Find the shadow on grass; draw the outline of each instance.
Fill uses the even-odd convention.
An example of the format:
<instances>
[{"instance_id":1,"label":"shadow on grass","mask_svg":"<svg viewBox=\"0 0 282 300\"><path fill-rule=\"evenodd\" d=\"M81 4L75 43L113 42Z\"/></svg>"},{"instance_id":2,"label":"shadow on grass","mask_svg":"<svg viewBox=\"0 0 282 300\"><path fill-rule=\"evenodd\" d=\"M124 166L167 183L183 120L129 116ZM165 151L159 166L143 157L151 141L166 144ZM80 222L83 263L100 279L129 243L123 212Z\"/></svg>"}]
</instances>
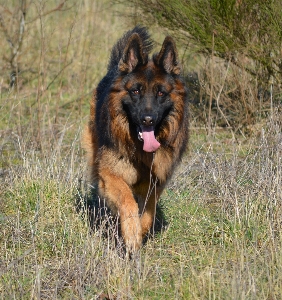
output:
<instances>
[{"instance_id":1,"label":"shadow on grass","mask_svg":"<svg viewBox=\"0 0 282 300\"><path fill-rule=\"evenodd\" d=\"M113 246L119 249L124 248L123 242L121 236L119 217L112 214L110 209L107 206L104 200L100 198L97 191L97 187L92 186L87 188L85 183L80 179L78 186L78 191L75 198L76 202L76 209L79 214L84 218L86 218L90 228L92 232L101 231L102 235L106 238L111 240ZM168 224L165 218L162 206L159 202L157 205L154 225L143 241L144 245L148 239L154 238L154 235L161 233L165 229Z\"/></svg>"}]
</instances>

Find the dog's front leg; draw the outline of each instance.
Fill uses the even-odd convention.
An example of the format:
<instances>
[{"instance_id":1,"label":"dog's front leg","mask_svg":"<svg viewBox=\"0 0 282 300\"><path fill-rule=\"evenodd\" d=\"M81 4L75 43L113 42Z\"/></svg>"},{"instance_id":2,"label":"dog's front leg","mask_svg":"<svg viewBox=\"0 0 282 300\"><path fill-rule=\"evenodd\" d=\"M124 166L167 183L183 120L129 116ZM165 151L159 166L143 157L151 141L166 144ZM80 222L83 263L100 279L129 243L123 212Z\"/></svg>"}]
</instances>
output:
<instances>
[{"instance_id":1,"label":"dog's front leg","mask_svg":"<svg viewBox=\"0 0 282 300\"><path fill-rule=\"evenodd\" d=\"M138 206L135 200L130 187L123 178L114 174L108 169L103 169L99 173L99 194L106 199L107 204L113 212L117 212L120 216L121 228L122 236L124 240L126 247L128 251L133 252L137 250L141 247L142 241L142 233L140 219L138 213Z\"/></svg>"}]
</instances>

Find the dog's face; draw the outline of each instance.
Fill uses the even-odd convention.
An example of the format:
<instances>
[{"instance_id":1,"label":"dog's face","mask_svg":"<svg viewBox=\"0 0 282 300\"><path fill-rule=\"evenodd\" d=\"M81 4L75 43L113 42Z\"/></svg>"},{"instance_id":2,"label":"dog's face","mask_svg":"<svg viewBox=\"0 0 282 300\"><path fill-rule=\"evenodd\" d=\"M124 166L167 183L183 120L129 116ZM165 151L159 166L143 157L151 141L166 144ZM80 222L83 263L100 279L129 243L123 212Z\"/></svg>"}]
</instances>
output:
<instances>
[{"instance_id":1,"label":"dog's face","mask_svg":"<svg viewBox=\"0 0 282 300\"><path fill-rule=\"evenodd\" d=\"M134 34L129 41L119 65L120 72L124 75L123 80L123 89L127 92L122 99L122 105L131 123L135 124L137 137L144 142L143 146L143 150L147 152L154 152L159 148L160 144L156 139L163 123L170 112L173 109L174 103L171 95L175 88L175 77L181 72L177 60L177 54L174 42L170 37L166 38L159 54L154 56L152 61L148 61L148 56L142 52L142 43L138 35Z\"/></svg>"}]
</instances>

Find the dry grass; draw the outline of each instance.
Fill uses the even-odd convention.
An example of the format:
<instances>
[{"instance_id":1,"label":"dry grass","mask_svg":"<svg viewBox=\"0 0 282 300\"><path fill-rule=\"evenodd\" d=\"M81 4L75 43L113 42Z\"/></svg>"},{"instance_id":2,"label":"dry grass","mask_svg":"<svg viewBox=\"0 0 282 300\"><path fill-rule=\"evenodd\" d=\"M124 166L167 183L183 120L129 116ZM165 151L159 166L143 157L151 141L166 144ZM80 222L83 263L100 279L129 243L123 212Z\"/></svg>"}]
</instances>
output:
<instances>
[{"instance_id":1,"label":"dry grass","mask_svg":"<svg viewBox=\"0 0 282 300\"><path fill-rule=\"evenodd\" d=\"M76 207L77 200L84 202L85 192L79 187L78 180L83 173L82 158L79 152L79 139L75 138L66 155L58 154L43 158L40 152L31 151L23 156L20 151L20 143L17 152L21 154L22 162L7 169L1 185L1 233L1 276L0 287L2 298L95 299L103 293L111 298L125 299L129 298L146 299L280 299L281 295L281 195L281 157L282 151L281 134L277 118L269 122L259 138L251 143L245 141L240 145L232 141L232 135L220 134L211 142L206 141L205 135L192 136L190 152L176 174L161 201L161 206L166 226L145 244L139 255L129 260L115 242L115 229L107 227L105 223L90 229L88 219L88 211Z\"/></svg>"},{"instance_id":2,"label":"dry grass","mask_svg":"<svg viewBox=\"0 0 282 300\"><path fill-rule=\"evenodd\" d=\"M67 1L70 10L48 15L44 22L46 48L40 64L38 54L43 44L39 18L27 31L27 37L34 46L23 45L23 53L29 53L32 63L21 54L19 61L22 70L31 66L36 69L35 75L20 75L18 85L9 91L7 78L2 76L0 136L0 198L0 299L117 299L282 299L282 247L281 238L282 210L281 206L282 154L281 115L279 111L271 115L250 139L233 135L227 130L216 130L209 138L199 130L192 130L190 148L161 200L158 218L165 225L149 239L136 257L129 259L115 239L116 230L114 225L109 227L105 217L100 224L89 224L90 214L84 202L89 199L88 185L84 186L85 165L80 143L80 133L88 117L88 94L104 73L110 47L126 26L108 7L108 2L81 1L77 3ZM51 1L45 3L47 11L54 7ZM30 18L37 15L34 2ZM1 39L1 50L5 45L5 40ZM10 74L8 67L1 74ZM46 90L47 85L55 78L54 82Z\"/></svg>"}]
</instances>

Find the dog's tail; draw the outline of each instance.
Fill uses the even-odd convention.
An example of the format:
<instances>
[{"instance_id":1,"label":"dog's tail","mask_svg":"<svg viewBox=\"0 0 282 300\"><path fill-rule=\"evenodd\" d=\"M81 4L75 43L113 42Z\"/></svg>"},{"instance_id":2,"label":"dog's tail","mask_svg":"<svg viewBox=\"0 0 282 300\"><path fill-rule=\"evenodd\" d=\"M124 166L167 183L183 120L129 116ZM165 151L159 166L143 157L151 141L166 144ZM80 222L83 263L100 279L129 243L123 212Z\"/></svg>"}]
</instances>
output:
<instances>
[{"instance_id":1,"label":"dog's tail","mask_svg":"<svg viewBox=\"0 0 282 300\"><path fill-rule=\"evenodd\" d=\"M153 46L153 42L146 28L138 25L139 26L137 26L131 30L125 33L123 37L120 39L118 41L114 46L111 53L111 56L108 67L108 70L111 70L118 66L120 60L123 54L124 49L126 46L128 41L132 34L137 33L140 37L142 41L143 47L143 52L147 54L152 50Z\"/></svg>"}]
</instances>

